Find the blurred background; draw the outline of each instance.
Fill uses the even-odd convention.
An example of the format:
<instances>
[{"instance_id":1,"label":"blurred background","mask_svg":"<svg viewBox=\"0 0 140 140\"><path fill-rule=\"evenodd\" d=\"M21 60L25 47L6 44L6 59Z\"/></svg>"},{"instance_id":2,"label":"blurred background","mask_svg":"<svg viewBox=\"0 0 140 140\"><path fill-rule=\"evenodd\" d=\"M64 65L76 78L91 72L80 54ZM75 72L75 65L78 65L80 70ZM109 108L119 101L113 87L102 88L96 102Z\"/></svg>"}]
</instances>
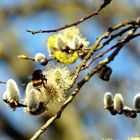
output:
<instances>
[{"instance_id":1,"label":"blurred background","mask_svg":"<svg viewBox=\"0 0 140 140\"><path fill-rule=\"evenodd\" d=\"M111 138L117 140L121 140L136 136L140 136L140 115L135 119L127 118L121 115L113 116L107 111L103 109L103 97L105 92L110 91L113 95L117 93L122 93L126 104L131 107L133 107L133 98L136 93L140 92L140 75L139 77L140 69L140 39L137 38L130 42L121 51L114 61L109 64L113 69L113 73L109 82L105 82L99 79L97 75L93 76L89 82L83 86L79 93L71 104L64 110L62 117L53 124L40 138L40 140L44 140L48 139L55 140L99 140L107 138ZM33 35L25 31L28 29L36 30L41 29L53 29L73 22L89 14L97 8L102 2L102 0L27 0L0 0L0 81L6 81L11 77L19 83L27 82L30 80L32 71L39 68L45 68L29 61L16 59L19 54L25 54L29 56L34 56L36 52L41 52L47 54L47 39L50 34L39 34ZM48 118L51 115L47 113L40 116L32 116L24 112L22 108L17 109L15 112L8 108L6 104L2 100L2 96L6 85L0 84L0 140L27 140L33 135ZM103 34L107 29L107 28L127 19L136 19L140 14L140 0L114 0L111 4L102 11L99 15L88 20L78 26L80 29L82 34L89 40L91 45L95 42L96 38ZM69 67L72 69L80 63L78 60L74 65ZM81 73L79 80L82 78L87 71ZM24 88L20 87L21 94L24 95ZM92 65L95 66L96 62Z\"/></svg>"}]
</instances>

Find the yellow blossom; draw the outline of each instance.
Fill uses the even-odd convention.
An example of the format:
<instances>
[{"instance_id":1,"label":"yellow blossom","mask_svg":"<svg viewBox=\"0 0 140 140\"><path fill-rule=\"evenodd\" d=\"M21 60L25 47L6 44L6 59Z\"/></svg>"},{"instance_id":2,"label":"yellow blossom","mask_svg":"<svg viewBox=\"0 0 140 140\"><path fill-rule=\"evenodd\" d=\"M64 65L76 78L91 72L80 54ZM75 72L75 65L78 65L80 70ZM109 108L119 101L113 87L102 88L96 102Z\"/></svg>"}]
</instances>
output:
<instances>
[{"instance_id":1,"label":"yellow blossom","mask_svg":"<svg viewBox=\"0 0 140 140\"><path fill-rule=\"evenodd\" d=\"M78 53L76 51L72 53L68 53L64 52L57 50L59 51L55 51L53 55L59 62L66 64L71 64L75 62L78 58Z\"/></svg>"},{"instance_id":2,"label":"yellow blossom","mask_svg":"<svg viewBox=\"0 0 140 140\"><path fill-rule=\"evenodd\" d=\"M55 35L51 35L48 39L48 44L47 44L49 48L54 49L55 51L56 47L55 46L56 42L57 34L53 34Z\"/></svg>"},{"instance_id":3,"label":"yellow blossom","mask_svg":"<svg viewBox=\"0 0 140 140\"><path fill-rule=\"evenodd\" d=\"M81 47L85 48L86 47L90 44L89 43L86 39L81 36L79 29L74 26L65 29L56 34L52 35L48 38L48 49L49 55L54 57L60 62L66 64L71 64L75 62L78 59L79 55L78 51L77 50L81 49Z\"/></svg>"}]
</instances>

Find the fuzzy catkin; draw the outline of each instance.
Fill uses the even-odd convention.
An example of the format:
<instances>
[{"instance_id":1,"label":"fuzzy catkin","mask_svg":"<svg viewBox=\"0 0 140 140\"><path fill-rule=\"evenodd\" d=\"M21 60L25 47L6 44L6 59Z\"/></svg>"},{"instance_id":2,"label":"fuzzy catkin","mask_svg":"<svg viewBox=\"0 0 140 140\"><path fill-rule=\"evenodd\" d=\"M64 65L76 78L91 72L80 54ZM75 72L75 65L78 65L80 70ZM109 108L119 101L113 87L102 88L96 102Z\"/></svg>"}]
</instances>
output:
<instances>
[{"instance_id":1,"label":"fuzzy catkin","mask_svg":"<svg viewBox=\"0 0 140 140\"><path fill-rule=\"evenodd\" d=\"M124 100L121 94L117 93L114 98L114 110L116 110L120 115L123 111L124 103Z\"/></svg>"},{"instance_id":2,"label":"fuzzy catkin","mask_svg":"<svg viewBox=\"0 0 140 140\"><path fill-rule=\"evenodd\" d=\"M104 108L106 108L106 109L113 106L113 96L110 92L106 92L104 96Z\"/></svg>"},{"instance_id":3,"label":"fuzzy catkin","mask_svg":"<svg viewBox=\"0 0 140 140\"><path fill-rule=\"evenodd\" d=\"M35 55L35 61L38 62L39 62L43 59L45 59L45 55L42 53L38 53L36 54Z\"/></svg>"},{"instance_id":4,"label":"fuzzy catkin","mask_svg":"<svg viewBox=\"0 0 140 140\"><path fill-rule=\"evenodd\" d=\"M40 97L41 93L42 94L39 90L33 89L31 89L27 95L26 93L26 96L24 100L24 103L27 107L24 108L24 111L32 115L38 115L43 113L47 108L46 104L43 102L41 102Z\"/></svg>"},{"instance_id":5,"label":"fuzzy catkin","mask_svg":"<svg viewBox=\"0 0 140 140\"><path fill-rule=\"evenodd\" d=\"M19 96L19 90L17 85L15 81L13 79L9 79L7 82L6 87L7 94L7 98L10 100L11 99L15 101L18 101L19 99L20 94Z\"/></svg>"},{"instance_id":6,"label":"fuzzy catkin","mask_svg":"<svg viewBox=\"0 0 140 140\"><path fill-rule=\"evenodd\" d=\"M140 93L139 93L137 94L136 94L133 100L134 105L136 109L140 109Z\"/></svg>"},{"instance_id":7,"label":"fuzzy catkin","mask_svg":"<svg viewBox=\"0 0 140 140\"><path fill-rule=\"evenodd\" d=\"M6 86L6 90L3 95L3 99L8 105L12 110L13 108L13 111L16 110L17 106L18 107L19 102L19 98L20 96L18 87L16 83L13 79L9 79L7 82Z\"/></svg>"},{"instance_id":8,"label":"fuzzy catkin","mask_svg":"<svg viewBox=\"0 0 140 140\"><path fill-rule=\"evenodd\" d=\"M59 91L64 93L66 91L71 87L74 82L74 76L72 76L72 74L68 68L63 64L59 63L57 63L53 65L48 65L47 69L46 70L45 69L46 73L45 77L47 78L47 83L51 84L57 87Z\"/></svg>"},{"instance_id":9,"label":"fuzzy catkin","mask_svg":"<svg viewBox=\"0 0 140 140\"><path fill-rule=\"evenodd\" d=\"M25 102L25 106L26 104L28 108L32 111L34 111L39 108L39 93L40 95L39 91L35 90L36 89L31 89L27 95L26 93Z\"/></svg>"}]
</instances>

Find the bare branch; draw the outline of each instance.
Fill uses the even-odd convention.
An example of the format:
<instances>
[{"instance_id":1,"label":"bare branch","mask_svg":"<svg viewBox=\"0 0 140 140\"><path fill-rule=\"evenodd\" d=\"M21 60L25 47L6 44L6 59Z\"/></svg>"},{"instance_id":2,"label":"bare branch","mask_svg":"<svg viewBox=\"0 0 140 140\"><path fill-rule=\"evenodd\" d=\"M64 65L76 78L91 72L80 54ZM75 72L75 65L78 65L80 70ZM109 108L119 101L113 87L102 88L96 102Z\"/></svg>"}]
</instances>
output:
<instances>
[{"instance_id":1,"label":"bare branch","mask_svg":"<svg viewBox=\"0 0 140 140\"><path fill-rule=\"evenodd\" d=\"M89 15L83 18L82 18L79 20L70 24L54 29L50 30L36 30L38 31L27 30L25 31L32 33L33 35L39 33L44 33L57 32L64 29L74 26L75 26L89 19L94 16L100 14L98 13L108 5L110 4L111 0L104 0L104 2L99 8Z\"/></svg>"},{"instance_id":2,"label":"bare branch","mask_svg":"<svg viewBox=\"0 0 140 140\"><path fill-rule=\"evenodd\" d=\"M111 47L100 53L91 59L91 61L84 67L81 69L83 70L89 67L94 61L100 57L103 57L104 55L112 50L117 47L121 44L125 44L123 43L127 44L125 43L129 42L129 40L134 38L138 36L140 36L140 33L138 33L134 34L133 36L130 36L132 37L126 40L123 40L119 42ZM109 40L112 39L111 37ZM113 35L113 37L114 37L114 36ZM107 39L107 41L108 41L108 40Z\"/></svg>"}]
</instances>

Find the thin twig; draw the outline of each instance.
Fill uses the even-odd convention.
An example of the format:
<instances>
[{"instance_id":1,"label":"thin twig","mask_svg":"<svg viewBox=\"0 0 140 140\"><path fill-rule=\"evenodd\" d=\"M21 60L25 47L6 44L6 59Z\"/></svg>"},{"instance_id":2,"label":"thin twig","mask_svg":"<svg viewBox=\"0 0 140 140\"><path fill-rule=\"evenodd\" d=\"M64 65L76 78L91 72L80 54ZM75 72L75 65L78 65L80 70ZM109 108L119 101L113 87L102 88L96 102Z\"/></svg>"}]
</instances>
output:
<instances>
[{"instance_id":1,"label":"thin twig","mask_svg":"<svg viewBox=\"0 0 140 140\"><path fill-rule=\"evenodd\" d=\"M115 34L111 35L109 39L104 42L103 45L104 46L108 44L115 38L119 36L121 36L125 33L133 28L135 26L130 26L126 28Z\"/></svg>"},{"instance_id":2,"label":"thin twig","mask_svg":"<svg viewBox=\"0 0 140 140\"><path fill-rule=\"evenodd\" d=\"M84 67L81 69L83 70L87 69L94 61L100 57L103 57L104 55L112 50L117 47L121 44L124 44L125 42L127 43L131 38L132 39L138 36L140 36L140 33L136 33L138 34L134 34L133 36L130 36L132 37L128 40L127 41L127 42L126 41L126 40L123 40L119 42L111 47L100 53L91 59L91 61Z\"/></svg>"},{"instance_id":3,"label":"thin twig","mask_svg":"<svg viewBox=\"0 0 140 140\"><path fill-rule=\"evenodd\" d=\"M44 33L57 32L64 29L74 26L75 26L89 19L94 16L100 14L98 13L108 5L110 4L111 0L104 0L104 2L99 8L89 15L83 18L82 18L79 20L70 24L54 29L48 30L36 30L38 31L27 30L25 31L32 33L33 35L39 33Z\"/></svg>"},{"instance_id":4,"label":"thin twig","mask_svg":"<svg viewBox=\"0 0 140 140\"><path fill-rule=\"evenodd\" d=\"M82 62L77 68L75 72L75 73L77 76L78 78L78 75L82 69L86 66L86 63L90 58L94 52L102 48L103 46L104 45L99 43L104 39L108 38L112 32L119 29L124 26L129 25L137 25L138 23L134 20L127 20L114 26L109 28L107 32L106 32L98 38L97 39L95 43L91 46L89 51L87 55L83 58Z\"/></svg>"},{"instance_id":5,"label":"thin twig","mask_svg":"<svg viewBox=\"0 0 140 140\"><path fill-rule=\"evenodd\" d=\"M108 31L98 38L97 40L91 48L88 54L90 53L89 58L88 57L84 63L83 61L83 66L85 67L82 67L82 63L80 67L79 65L80 68L77 71L78 74L80 71L81 70L83 70L89 67L94 60L98 58L103 56L106 53L118 46L120 44L116 44L116 47L115 45L108 49L104 52L101 53L93 58L92 59L89 63L89 64L86 65L87 60L91 57L91 53L93 53L95 51L99 50L109 43L113 39L120 35L121 35L131 29L135 27L136 25L138 29L139 26L140 24L139 22L137 22L139 18L138 16L137 20L127 20L114 26L115 27L109 27ZM120 32L113 35L106 41L102 44L99 43L104 39L107 39L113 31L117 30L123 27L123 26L127 26L125 25L133 25L121 31ZM86 58L88 56L87 54Z\"/></svg>"}]
</instances>

